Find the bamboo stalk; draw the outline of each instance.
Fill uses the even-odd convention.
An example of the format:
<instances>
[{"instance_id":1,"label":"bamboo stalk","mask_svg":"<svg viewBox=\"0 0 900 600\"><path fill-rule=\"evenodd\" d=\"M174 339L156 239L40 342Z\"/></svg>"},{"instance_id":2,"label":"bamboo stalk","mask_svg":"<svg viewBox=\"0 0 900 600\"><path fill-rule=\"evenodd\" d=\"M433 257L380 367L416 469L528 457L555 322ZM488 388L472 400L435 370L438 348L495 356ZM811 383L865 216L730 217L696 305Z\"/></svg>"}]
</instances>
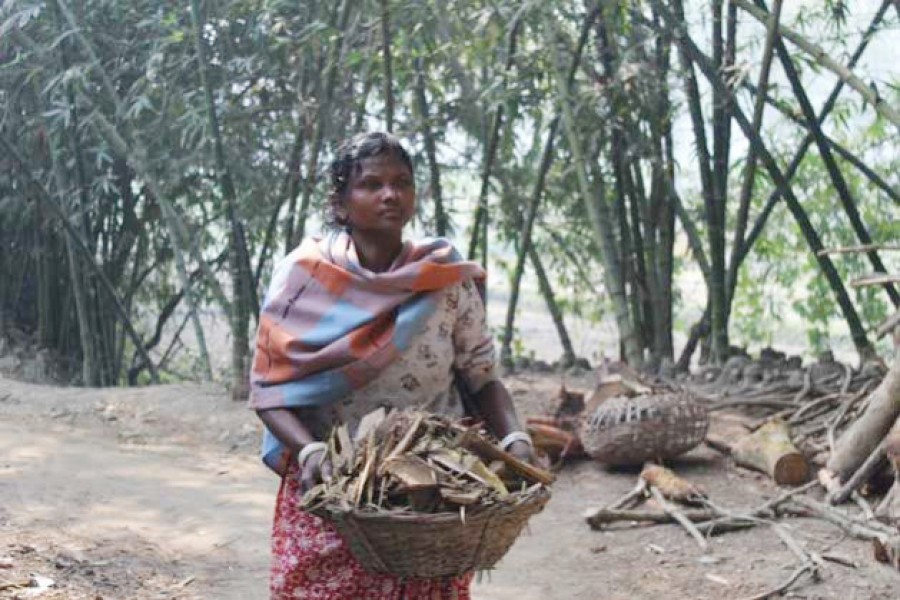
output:
<instances>
[{"instance_id":1,"label":"bamboo stalk","mask_svg":"<svg viewBox=\"0 0 900 600\"><path fill-rule=\"evenodd\" d=\"M286 239L285 253L289 253L305 234L305 227L312 195L318 173L318 164L322 148L331 119L332 102L337 81L338 67L342 56L350 10L357 4L351 0L342 0L336 26L337 32L328 53L328 59L322 76L325 83L320 98L312 141L310 146L296 229L290 228Z\"/></svg>"},{"instance_id":2,"label":"bamboo stalk","mask_svg":"<svg viewBox=\"0 0 900 600\"><path fill-rule=\"evenodd\" d=\"M521 282L524 272L528 249L531 244L533 226L544 190L547 174L556 155L554 147L561 117L558 113L550 123L544 143L541 160L536 179L525 211L525 215L519 237L519 246L511 283L511 288L500 352L501 363L510 364L512 360L511 351L514 324ZM567 81L573 81L586 43L590 25L599 12L595 10L586 18L576 50L569 67Z\"/></svg>"},{"instance_id":3,"label":"bamboo stalk","mask_svg":"<svg viewBox=\"0 0 900 600\"><path fill-rule=\"evenodd\" d=\"M213 97L213 93L208 74L208 62L203 32L204 25L200 11L198 0L191 0L191 14L195 32L195 42L200 78L205 94L207 116L213 141L214 158L219 186L225 201L230 243L229 259L233 290L232 311L230 315L232 335L232 397L236 400L246 399L249 382L248 356L249 350L249 313L259 314L259 303L253 284L253 280L243 227L237 216L235 187L225 157L221 131ZM206 373L208 380L212 379L211 370Z\"/></svg>"},{"instance_id":4,"label":"bamboo stalk","mask_svg":"<svg viewBox=\"0 0 900 600\"><path fill-rule=\"evenodd\" d=\"M876 338L879 339L892 331L900 325L900 310L899 310L890 316L877 327L876 332Z\"/></svg>"},{"instance_id":5,"label":"bamboo stalk","mask_svg":"<svg viewBox=\"0 0 900 600\"><path fill-rule=\"evenodd\" d=\"M566 328L563 314L556 300L551 284L539 255L532 244L528 249L528 255L538 279L539 288L553 322L563 350L563 362L569 365L574 364L576 357L573 344Z\"/></svg>"},{"instance_id":6,"label":"bamboo stalk","mask_svg":"<svg viewBox=\"0 0 900 600\"><path fill-rule=\"evenodd\" d=\"M900 251L900 245L871 243L859 245L837 247L831 248L825 248L819 251L820 255L833 254L864 253L875 250L882 251Z\"/></svg>"},{"instance_id":7,"label":"bamboo stalk","mask_svg":"<svg viewBox=\"0 0 900 600\"><path fill-rule=\"evenodd\" d=\"M429 167L431 198L434 204L435 223L436 235L441 236L448 235L449 220L444 208L439 166L435 141L431 126L428 103L426 95L424 71L421 57L417 57L414 62L415 72L415 93L419 115L420 124Z\"/></svg>"},{"instance_id":8,"label":"bamboo stalk","mask_svg":"<svg viewBox=\"0 0 900 600\"><path fill-rule=\"evenodd\" d=\"M757 163L757 154L751 147L748 151L743 171L738 203L739 207L736 222L731 258L729 262L727 292L730 298L733 294L736 284L737 274L739 263L738 257L744 238L749 216L750 201L754 185ZM752 126L755 131L761 131L762 126L766 95L778 26L782 4L782 0L775 0L766 25L766 35L760 72L757 81L757 88L761 92L755 99L752 120Z\"/></svg>"},{"instance_id":9,"label":"bamboo stalk","mask_svg":"<svg viewBox=\"0 0 900 600\"><path fill-rule=\"evenodd\" d=\"M788 52L781 40L775 42L779 59L803 114L808 127L812 133L821 157L835 190L853 229L862 244L871 245L873 242L846 181L835 159L819 124L814 110ZM887 271L876 250L872 249L866 253L874 269L881 272ZM900 305L900 295L892 285L886 285L885 288L894 306ZM758 4L763 0L757 0Z\"/></svg>"},{"instance_id":10,"label":"bamboo stalk","mask_svg":"<svg viewBox=\"0 0 900 600\"><path fill-rule=\"evenodd\" d=\"M117 292L102 268L97 264L88 246L80 236L63 211L53 199L42 183L35 178L14 146L4 137L0 137L0 143L5 147L7 152L21 165L25 174L37 188L40 192L39 196L58 218L77 247L86 256L86 263L93 271L113 301L114 307L137 351L147 365L154 383L158 383L159 379L157 370L149 356L144 349L142 340L135 330L130 318Z\"/></svg>"},{"instance_id":11,"label":"bamboo stalk","mask_svg":"<svg viewBox=\"0 0 900 600\"><path fill-rule=\"evenodd\" d=\"M745 241L740 253L738 262L742 263L764 228L768 218L775 205L783 196L785 189L781 186L776 186L775 190L769 196L762 211L758 215L750 232ZM883 0L879 9L873 17L865 33L850 59L847 68L852 69L860 59L890 5L891 0ZM813 137L810 132L803 139L784 172L785 185L790 182L804 158L809 147L813 141ZM833 109L837 99L844 86L844 80L839 80L835 85L818 115L817 120L821 125Z\"/></svg>"},{"instance_id":12,"label":"bamboo stalk","mask_svg":"<svg viewBox=\"0 0 900 600\"><path fill-rule=\"evenodd\" d=\"M900 113L884 99L880 98L878 94L849 69L832 58L819 46L811 42L798 33L783 25L779 25L779 31L781 35L789 40L806 53L810 55L818 63L832 72L861 95L874 107L877 112L900 129ZM768 16L767 12L752 5L746 0L730 0L737 6L761 22L765 23Z\"/></svg>"},{"instance_id":13,"label":"bamboo stalk","mask_svg":"<svg viewBox=\"0 0 900 600\"><path fill-rule=\"evenodd\" d=\"M488 240L486 236L488 216L487 212L489 185L498 148L504 113L502 103L498 103L495 109L489 137L483 160L480 190L471 233L468 250L468 258L473 261L476 257L480 232L484 231L486 235L481 235L481 241L483 249L483 267L487 267L487 252ZM503 89L506 88L508 76L515 62L517 41L523 13L530 5L526 2L513 18L508 37L508 46L506 60L502 78ZM462 70L455 61L451 61L457 68L458 73Z\"/></svg>"},{"instance_id":14,"label":"bamboo stalk","mask_svg":"<svg viewBox=\"0 0 900 600\"><path fill-rule=\"evenodd\" d=\"M784 175L778 167L776 162L738 105L734 105L734 116L751 145L755 146L768 172L784 195L787 205L813 254L824 247L806 212L794 194ZM827 257L817 257L819 265L837 299L838 304L851 332L851 336L862 360L874 354L874 350L868 339L858 314L834 265ZM725 86L710 64L709 60L697 47L686 33L683 21L679 21L659 0L651 0L653 4L675 30L679 45L683 47L690 60L699 66L712 86Z\"/></svg>"},{"instance_id":15,"label":"bamboo stalk","mask_svg":"<svg viewBox=\"0 0 900 600\"><path fill-rule=\"evenodd\" d=\"M599 239L605 279L612 298L621 341L624 347L626 360L632 367L639 367L643 364L642 354L637 334L633 326L624 289L624 282L617 254L615 237L610 222L596 197L602 198L604 194L596 194L589 185L578 127L570 104L571 74L569 78L564 77L561 58L557 52L554 56L557 67L554 72L561 111L566 133L573 156L573 165L576 171L578 187L582 201L585 205L594 230ZM556 49L556 40L553 36L547 42ZM601 184L602 180L597 180L597 185Z\"/></svg>"},{"instance_id":16,"label":"bamboo stalk","mask_svg":"<svg viewBox=\"0 0 900 600\"><path fill-rule=\"evenodd\" d=\"M390 0L380 0L381 15L382 50L383 70L383 83L385 111L386 131L392 134L394 125L394 101L391 45L392 41L390 23Z\"/></svg>"}]
</instances>

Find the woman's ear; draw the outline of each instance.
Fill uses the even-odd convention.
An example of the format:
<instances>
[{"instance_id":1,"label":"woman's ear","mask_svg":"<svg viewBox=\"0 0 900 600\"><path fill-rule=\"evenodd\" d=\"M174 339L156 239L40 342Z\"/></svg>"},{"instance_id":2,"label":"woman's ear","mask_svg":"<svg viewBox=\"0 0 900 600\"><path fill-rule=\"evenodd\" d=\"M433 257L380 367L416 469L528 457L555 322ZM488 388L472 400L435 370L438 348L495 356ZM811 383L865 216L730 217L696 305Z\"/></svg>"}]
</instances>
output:
<instances>
[{"instance_id":1,"label":"woman's ear","mask_svg":"<svg viewBox=\"0 0 900 600\"><path fill-rule=\"evenodd\" d=\"M332 194L329 199L331 214L335 223L339 225L346 225L348 220L348 212L342 198L337 194Z\"/></svg>"}]
</instances>

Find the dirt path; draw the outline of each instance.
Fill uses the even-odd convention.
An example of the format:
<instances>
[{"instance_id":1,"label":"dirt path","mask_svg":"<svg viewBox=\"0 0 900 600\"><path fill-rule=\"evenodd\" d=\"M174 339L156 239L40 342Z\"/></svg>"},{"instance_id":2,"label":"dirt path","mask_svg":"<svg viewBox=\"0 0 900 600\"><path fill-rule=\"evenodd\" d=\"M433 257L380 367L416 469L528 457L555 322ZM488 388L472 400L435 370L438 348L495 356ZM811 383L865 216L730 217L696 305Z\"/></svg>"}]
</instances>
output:
<instances>
[{"instance_id":1,"label":"dirt path","mask_svg":"<svg viewBox=\"0 0 900 600\"><path fill-rule=\"evenodd\" d=\"M276 481L259 464L256 456L258 424L246 408L228 402L221 391L210 387L178 385L136 389L92 390L31 385L0 378L0 583L26 581L32 573L55 580L55 587L32 597L24 589L0 591L0 598L95 599L201 598L247 600L265 599L269 528ZM520 539L498 569L475 586L474 597L480 600L695 598L741 598L778 585L789 576L795 561L773 533L761 528L714 538L705 557L688 537L672 526L593 532L584 525L581 514L590 506L611 501L634 485L635 472L612 472L584 462L563 470L547 510L532 521L529 535ZM840 532L820 521L791 520L790 529L811 551L830 551L858 564L854 568L828 563L822 582L796 588L796 598L895 598L900 596L900 575L872 561L868 545L842 539ZM730 467L716 455L700 448L675 465L679 472L704 486L718 503L736 508L755 505L776 491L759 477ZM557 377L515 377L508 382L524 412L534 412L556 391Z\"/></svg>"}]
</instances>

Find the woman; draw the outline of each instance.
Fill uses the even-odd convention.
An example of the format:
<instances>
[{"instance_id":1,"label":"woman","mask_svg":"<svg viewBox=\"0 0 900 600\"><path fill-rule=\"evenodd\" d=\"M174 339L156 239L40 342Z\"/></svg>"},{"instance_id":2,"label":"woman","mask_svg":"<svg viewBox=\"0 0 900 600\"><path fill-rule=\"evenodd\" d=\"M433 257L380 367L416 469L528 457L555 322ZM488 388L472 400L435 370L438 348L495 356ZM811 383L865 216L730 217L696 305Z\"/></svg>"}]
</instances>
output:
<instances>
[{"instance_id":1,"label":"woman","mask_svg":"<svg viewBox=\"0 0 900 600\"><path fill-rule=\"evenodd\" d=\"M359 134L341 146L331 167L330 215L339 228L323 238L306 240L277 266L261 315L252 376L251 404L265 425L264 461L283 477L276 504L270 589L272 598L343 599L468 598L471 575L444 580L409 580L365 571L353 558L343 540L327 522L298 508L302 493L329 475L330 467L323 459L326 439L335 423L347 423L353 432L362 416L378 408L411 408L462 417L465 413L460 391L509 452L530 461L531 441L519 424L510 396L495 374L494 352L478 287L484 280L484 271L475 263L461 261L447 240L403 241L403 230L415 213L415 188L412 161L397 139L387 133Z\"/></svg>"}]
</instances>

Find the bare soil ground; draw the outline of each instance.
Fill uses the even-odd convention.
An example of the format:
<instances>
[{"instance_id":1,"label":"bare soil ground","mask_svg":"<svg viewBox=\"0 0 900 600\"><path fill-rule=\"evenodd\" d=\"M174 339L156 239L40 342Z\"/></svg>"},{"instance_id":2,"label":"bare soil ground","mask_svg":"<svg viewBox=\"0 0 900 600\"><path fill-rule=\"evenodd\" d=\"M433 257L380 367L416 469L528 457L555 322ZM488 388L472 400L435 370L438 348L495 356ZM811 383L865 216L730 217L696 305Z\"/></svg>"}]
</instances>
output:
<instances>
[{"instance_id":1,"label":"bare soil ground","mask_svg":"<svg viewBox=\"0 0 900 600\"><path fill-rule=\"evenodd\" d=\"M260 465L257 455L259 426L254 415L213 386L179 385L102 390L34 385L0 377L0 598L92 599L264 599L267 595L268 535L277 480ZM612 501L633 487L637 471L613 471L585 461L561 470L552 501L497 568L474 586L474 597L481 600L594 599L701 599L744 598L777 586L789 577L796 559L765 526L714 538L705 556L681 529L670 525L592 532L583 521L584 509ZM900 597L900 574L873 561L869 545L844 538L838 529L815 519L794 519L785 523L810 551L840 555L856 567L827 562L821 582L804 581L789 594L796 598L874 599ZM716 503L735 508L756 506L778 490L761 476L738 469L713 452L700 447L670 466L706 489ZM537 414L555 394L561 379L556 375L520 375L507 379L523 414ZM53 580L53 588L9 587L32 579L36 575ZM590 380L568 381L575 389L589 389Z\"/></svg>"}]
</instances>

